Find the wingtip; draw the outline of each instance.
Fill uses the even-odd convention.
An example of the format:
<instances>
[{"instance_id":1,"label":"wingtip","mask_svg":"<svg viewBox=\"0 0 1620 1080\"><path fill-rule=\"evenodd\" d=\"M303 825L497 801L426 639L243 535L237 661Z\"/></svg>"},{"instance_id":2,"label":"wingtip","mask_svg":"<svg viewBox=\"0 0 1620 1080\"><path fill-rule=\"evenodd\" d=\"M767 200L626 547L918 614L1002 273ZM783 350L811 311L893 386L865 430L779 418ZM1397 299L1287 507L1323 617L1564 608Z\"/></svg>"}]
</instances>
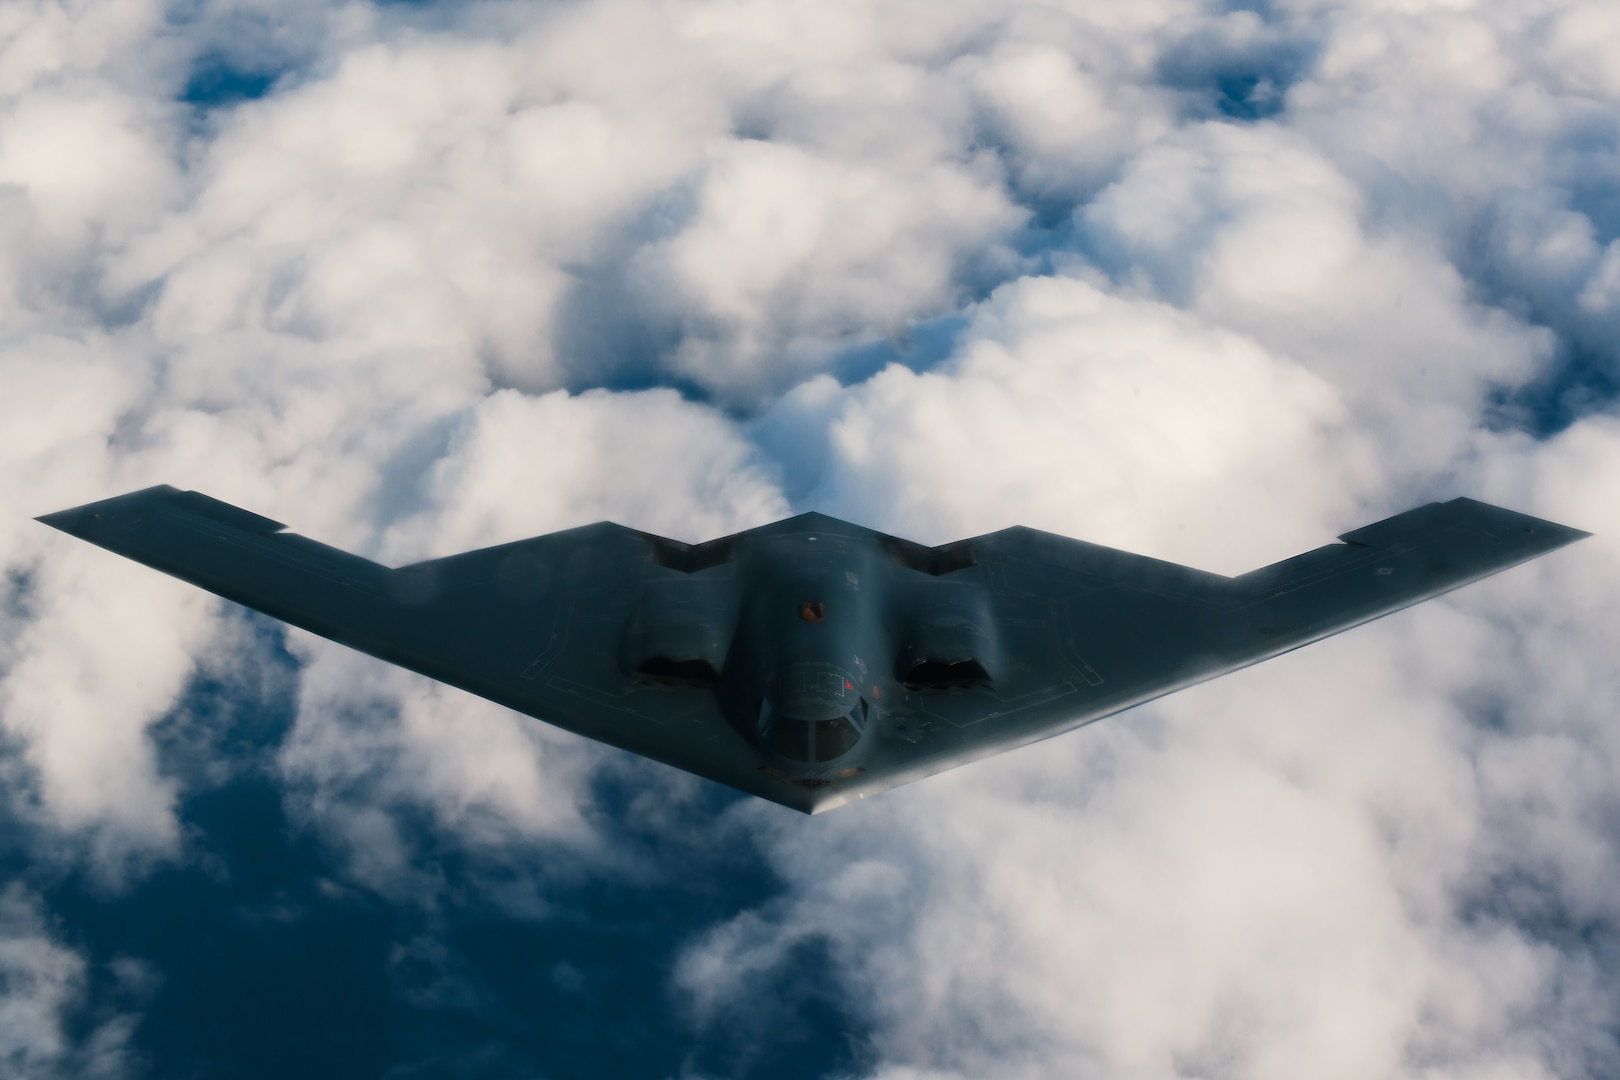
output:
<instances>
[{"instance_id":1,"label":"wingtip","mask_svg":"<svg viewBox=\"0 0 1620 1080\"><path fill-rule=\"evenodd\" d=\"M287 527L282 523L195 491L184 490L163 484L40 516L34 520L88 540L103 525L129 520L156 508L208 518L244 532L265 535L282 531Z\"/></svg>"},{"instance_id":2,"label":"wingtip","mask_svg":"<svg viewBox=\"0 0 1620 1080\"><path fill-rule=\"evenodd\" d=\"M104 516L112 517L133 505L155 498L161 498L179 494L178 489L168 485L157 485L145 489L37 516L34 520L63 532L82 537L94 529Z\"/></svg>"},{"instance_id":3,"label":"wingtip","mask_svg":"<svg viewBox=\"0 0 1620 1080\"><path fill-rule=\"evenodd\" d=\"M1555 548L1578 542L1592 536L1591 532L1545 520L1536 520L1536 524L1524 530L1537 534L1551 547Z\"/></svg>"},{"instance_id":4,"label":"wingtip","mask_svg":"<svg viewBox=\"0 0 1620 1080\"><path fill-rule=\"evenodd\" d=\"M1342 535L1340 541L1367 546L1379 546L1427 530L1461 526L1483 531L1526 551L1547 552L1588 537L1591 533L1552 521L1467 497L1458 497L1448 501L1430 503Z\"/></svg>"},{"instance_id":5,"label":"wingtip","mask_svg":"<svg viewBox=\"0 0 1620 1080\"><path fill-rule=\"evenodd\" d=\"M101 516L96 513L86 513L82 506L54 512L38 516L33 519L52 528L73 535L80 536L89 528L92 522Z\"/></svg>"}]
</instances>

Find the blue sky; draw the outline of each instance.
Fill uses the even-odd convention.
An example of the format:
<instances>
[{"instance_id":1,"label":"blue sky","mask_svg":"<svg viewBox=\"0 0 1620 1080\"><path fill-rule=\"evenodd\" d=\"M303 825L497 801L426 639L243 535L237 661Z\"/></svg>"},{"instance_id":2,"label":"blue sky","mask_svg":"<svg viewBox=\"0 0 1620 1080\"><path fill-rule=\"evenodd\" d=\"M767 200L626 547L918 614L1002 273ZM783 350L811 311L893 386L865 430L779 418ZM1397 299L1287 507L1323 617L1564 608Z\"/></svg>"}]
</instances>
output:
<instances>
[{"instance_id":1,"label":"blue sky","mask_svg":"<svg viewBox=\"0 0 1620 1080\"><path fill-rule=\"evenodd\" d=\"M0 17L0 716L0 1071L21 1077L317 1076L970 1078L1575 1077L1612 1075L1620 1061L1620 837L1620 178L1620 12L1597 0L1262 4L579 0L569 4L106 3L16 5ZM35 524L32 516L159 482L203 490L370 557L396 564L605 519L694 542L815 509L932 544L1020 523L1235 574L1425 501L1467 494L1594 531L1592 540L1415 610L1073 734L810 820L596 745L281 627Z\"/></svg>"}]
</instances>

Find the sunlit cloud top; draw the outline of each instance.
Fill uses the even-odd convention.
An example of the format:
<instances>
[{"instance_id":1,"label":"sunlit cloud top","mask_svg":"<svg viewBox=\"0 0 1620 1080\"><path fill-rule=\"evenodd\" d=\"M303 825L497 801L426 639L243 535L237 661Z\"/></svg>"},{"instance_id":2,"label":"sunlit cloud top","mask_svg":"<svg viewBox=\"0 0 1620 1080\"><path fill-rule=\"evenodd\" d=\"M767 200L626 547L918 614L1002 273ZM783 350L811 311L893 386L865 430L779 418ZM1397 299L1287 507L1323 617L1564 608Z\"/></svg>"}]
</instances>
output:
<instances>
[{"instance_id":1,"label":"sunlit cloud top","mask_svg":"<svg viewBox=\"0 0 1620 1080\"><path fill-rule=\"evenodd\" d=\"M0 13L0 751L7 883L0 890L0 1070L22 1076L311 1075L1055 1077L1578 1077L1615 1071L1620 557L1620 11L1611 2L941 3L189 4L14 4ZM1361 631L1078 733L806 822L280 628L36 525L30 517L162 481L207 492L393 564L606 519L695 542L814 508L930 543L1022 523L1234 574L1427 500L1469 494L1596 532L1577 548Z\"/></svg>"}]
</instances>

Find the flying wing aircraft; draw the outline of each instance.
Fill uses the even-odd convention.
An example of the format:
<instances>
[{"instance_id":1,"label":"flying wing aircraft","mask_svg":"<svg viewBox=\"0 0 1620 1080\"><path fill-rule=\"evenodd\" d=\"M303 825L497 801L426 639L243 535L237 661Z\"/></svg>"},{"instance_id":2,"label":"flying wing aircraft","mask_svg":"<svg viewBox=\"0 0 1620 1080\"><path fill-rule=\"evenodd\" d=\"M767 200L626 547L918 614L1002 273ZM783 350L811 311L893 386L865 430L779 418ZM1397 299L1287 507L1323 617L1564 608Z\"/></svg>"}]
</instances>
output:
<instances>
[{"instance_id":1,"label":"flying wing aircraft","mask_svg":"<svg viewBox=\"0 0 1620 1080\"><path fill-rule=\"evenodd\" d=\"M692 546L606 522L393 569L285 531L284 525L196 492L160 486L44 516L40 521L296 626L573 731L810 814L1068 730L1361 624L1571 543L1590 534L1464 498L1423 506L1343 535L1335 543L1234 578L1020 527L931 548L815 513Z\"/></svg>"}]
</instances>

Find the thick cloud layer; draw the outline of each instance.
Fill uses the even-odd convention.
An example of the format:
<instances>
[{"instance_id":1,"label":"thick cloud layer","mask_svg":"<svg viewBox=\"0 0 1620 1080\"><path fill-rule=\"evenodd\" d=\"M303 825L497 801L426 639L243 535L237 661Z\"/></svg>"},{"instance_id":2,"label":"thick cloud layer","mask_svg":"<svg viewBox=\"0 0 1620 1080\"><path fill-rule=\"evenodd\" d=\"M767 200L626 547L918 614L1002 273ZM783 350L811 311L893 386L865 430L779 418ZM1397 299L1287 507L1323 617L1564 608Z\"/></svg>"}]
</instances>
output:
<instances>
[{"instance_id":1,"label":"thick cloud layer","mask_svg":"<svg viewBox=\"0 0 1620 1080\"><path fill-rule=\"evenodd\" d=\"M1618 1067L1620 796L1620 153L1620 15L1598 0L1460 4L952 3L196 4L18 4L0 13L0 647L0 749L7 885L0 893L0 1065L15 1075L383 1075L1537 1077L1607 1075ZM604 519L695 541L816 508L931 543L1024 523L1232 574L1424 501L1466 493L1595 531L1586 543L1419 609L1077 733L810 821L733 795L280 628L30 522L29 516L161 481L204 490L393 564Z\"/></svg>"}]
</instances>

